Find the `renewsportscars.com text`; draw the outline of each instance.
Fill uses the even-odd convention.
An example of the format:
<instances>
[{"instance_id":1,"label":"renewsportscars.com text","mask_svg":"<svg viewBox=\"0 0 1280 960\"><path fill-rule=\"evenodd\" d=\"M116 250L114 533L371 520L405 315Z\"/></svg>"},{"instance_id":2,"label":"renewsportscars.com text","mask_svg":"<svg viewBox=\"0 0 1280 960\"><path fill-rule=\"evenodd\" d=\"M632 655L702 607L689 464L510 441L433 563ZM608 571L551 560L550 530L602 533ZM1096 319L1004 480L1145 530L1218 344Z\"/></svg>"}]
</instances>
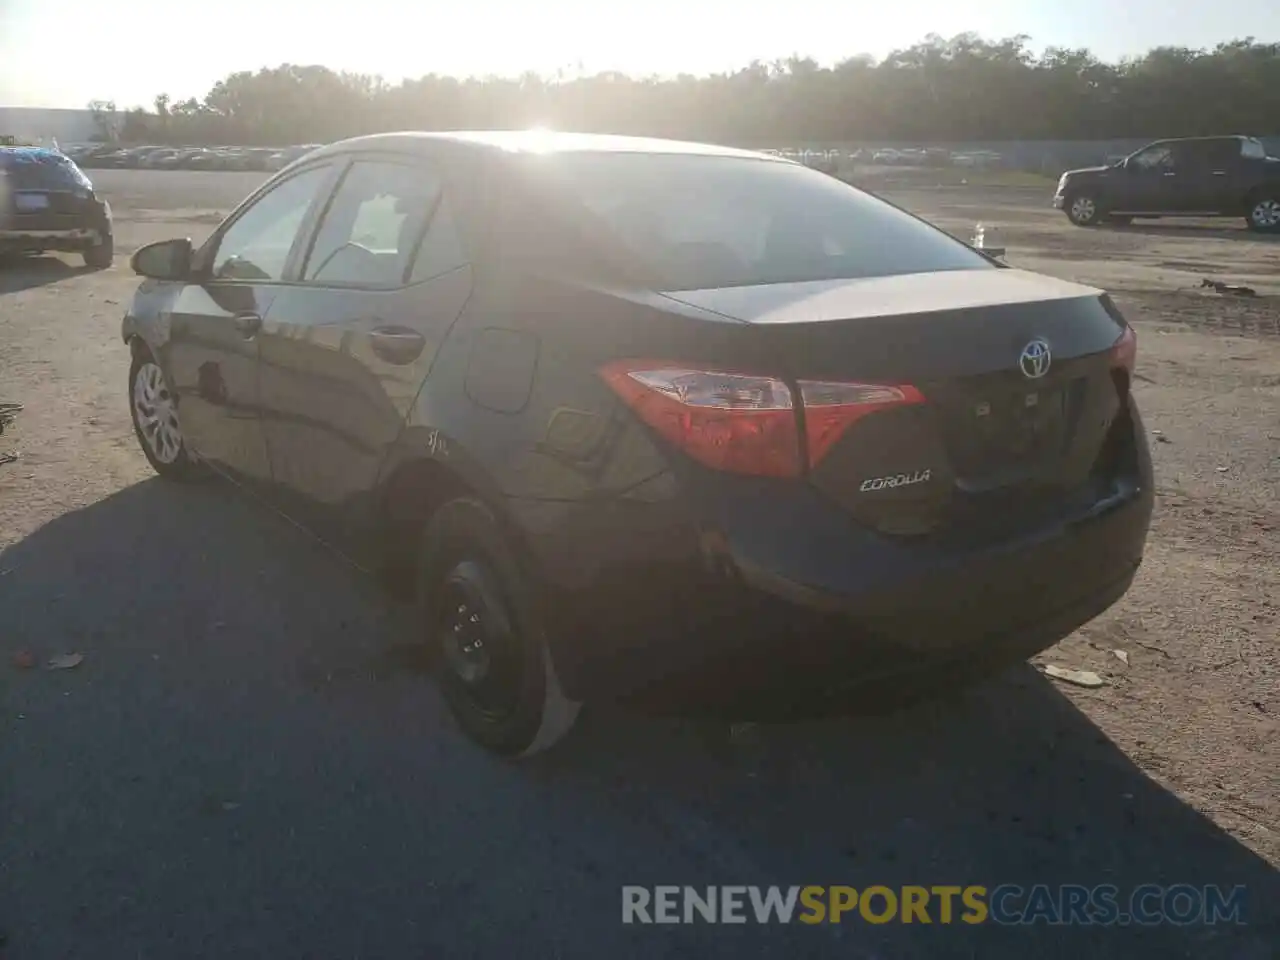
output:
<instances>
[{"instance_id":1,"label":"renewsportscars.com text","mask_svg":"<svg viewBox=\"0 0 1280 960\"><path fill-rule=\"evenodd\" d=\"M622 922L628 924L758 923L765 924L866 922L871 924L1130 925L1244 923L1245 888L1181 884L1168 886L1149 884L1124 892L1114 885L999 885L870 886L860 889L849 886L623 886L622 891Z\"/></svg>"}]
</instances>

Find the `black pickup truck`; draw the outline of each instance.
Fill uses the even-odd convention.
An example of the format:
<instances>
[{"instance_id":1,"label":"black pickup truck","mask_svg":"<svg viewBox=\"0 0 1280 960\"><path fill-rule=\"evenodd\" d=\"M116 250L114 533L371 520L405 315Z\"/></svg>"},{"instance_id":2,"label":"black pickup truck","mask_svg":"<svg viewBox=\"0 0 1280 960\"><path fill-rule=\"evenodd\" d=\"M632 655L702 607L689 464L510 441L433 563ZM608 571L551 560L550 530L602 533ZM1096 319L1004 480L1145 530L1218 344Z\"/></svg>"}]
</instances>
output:
<instances>
[{"instance_id":1,"label":"black pickup truck","mask_svg":"<svg viewBox=\"0 0 1280 960\"><path fill-rule=\"evenodd\" d=\"M1102 222L1123 223L1134 217L1188 216L1203 217L1243 217L1251 229L1262 232L1280 232L1280 159L1268 156L1264 145L1256 138L1240 136L1158 140L1118 162L1106 166L1067 171L1061 177L1052 202L1078 226L1091 226Z\"/></svg>"}]
</instances>

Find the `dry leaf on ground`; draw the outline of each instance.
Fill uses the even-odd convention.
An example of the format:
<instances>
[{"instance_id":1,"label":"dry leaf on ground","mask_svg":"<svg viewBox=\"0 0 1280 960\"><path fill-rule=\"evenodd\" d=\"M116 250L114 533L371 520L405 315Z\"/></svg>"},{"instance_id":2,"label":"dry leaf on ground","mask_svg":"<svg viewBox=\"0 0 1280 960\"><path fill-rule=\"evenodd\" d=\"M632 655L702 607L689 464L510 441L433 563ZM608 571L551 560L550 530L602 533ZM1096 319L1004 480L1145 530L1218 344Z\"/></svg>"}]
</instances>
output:
<instances>
[{"instance_id":1,"label":"dry leaf on ground","mask_svg":"<svg viewBox=\"0 0 1280 960\"><path fill-rule=\"evenodd\" d=\"M1103 686L1105 681L1094 672L1068 669L1048 664L1043 670L1049 676L1070 684L1083 687L1094 688Z\"/></svg>"}]
</instances>

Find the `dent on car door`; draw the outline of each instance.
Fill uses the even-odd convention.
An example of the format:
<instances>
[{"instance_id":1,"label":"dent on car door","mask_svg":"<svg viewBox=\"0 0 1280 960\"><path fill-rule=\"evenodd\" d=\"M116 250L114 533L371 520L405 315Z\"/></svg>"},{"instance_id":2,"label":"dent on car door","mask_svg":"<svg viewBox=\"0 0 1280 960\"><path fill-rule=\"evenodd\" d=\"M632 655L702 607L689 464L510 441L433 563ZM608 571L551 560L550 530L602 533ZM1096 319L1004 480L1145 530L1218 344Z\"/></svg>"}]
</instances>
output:
<instances>
[{"instance_id":1,"label":"dent on car door","mask_svg":"<svg viewBox=\"0 0 1280 960\"><path fill-rule=\"evenodd\" d=\"M264 425L279 494L286 509L308 525L324 527L345 538L363 530L380 468L398 436L441 342L471 295L471 272L442 178L421 160L356 160L345 174L319 224L296 283L281 291L267 314L261 339Z\"/></svg>"},{"instance_id":2,"label":"dent on car door","mask_svg":"<svg viewBox=\"0 0 1280 960\"><path fill-rule=\"evenodd\" d=\"M326 167L310 169L277 185L247 205L199 253L196 266L205 279L185 285L174 298L165 353L170 379L177 394L182 428L189 446L215 467L253 481L268 481L272 472L261 428L257 336L262 318L268 310L311 205L331 173Z\"/></svg>"}]
</instances>

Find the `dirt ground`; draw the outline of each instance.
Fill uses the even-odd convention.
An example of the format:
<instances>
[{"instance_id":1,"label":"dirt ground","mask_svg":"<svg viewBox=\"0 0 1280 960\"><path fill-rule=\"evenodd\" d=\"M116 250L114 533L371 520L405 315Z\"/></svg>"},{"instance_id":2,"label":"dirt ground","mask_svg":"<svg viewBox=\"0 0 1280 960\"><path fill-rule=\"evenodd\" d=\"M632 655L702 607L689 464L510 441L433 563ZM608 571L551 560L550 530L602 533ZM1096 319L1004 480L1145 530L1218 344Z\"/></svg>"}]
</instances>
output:
<instances>
[{"instance_id":1,"label":"dirt ground","mask_svg":"<svg viewBox=\"0 0 1280 960\"><path fill-rule=\"evenodd\" d=\"M519 936L534 956L839 955L851 957L1082 955L1263 959L1279 940L1276 870L1280 863L1280 244L1224 224L1152 222L1116 229L1073 229L1037 189L890 187L890 198L964 238L979 221L1013 264L1109 289L1138 332L1138 398L1153 439L1158 508L1138 582L1114 609L1036 660L1099 673L1107 684L1095 690L1063 685L1030 668L908 716L745 730L598 713L553 757L521 769L491 763L462 742L422 680L388 665L398 616L377 593L288 525L218 489L175 490L153 479L129 428L119 322L135 284L126 259L142 243L180 234L200 239L257 183L259 174L95 172L117 218L117 264L87 273L73 257L0 269L0 400L26 404L0 445L21 458L0 468L0 928L17 958L161 956L490 956ZM985 931L975 934L836 928L793 941L714 930L651 938L617 924L617 883L945 882L941 874L1037 882L1247 883L1260 920L1245 931L1160 929L1128 941L1121 932ZM85 662L64 674L9 665L21 650L37 658L80 652ZM1257 298L1227 298L1196 289L1203 276L1256 287ZM470 915L481 903L487 922L448 933L417 915Z\"/></svg>"}]
</instances>

